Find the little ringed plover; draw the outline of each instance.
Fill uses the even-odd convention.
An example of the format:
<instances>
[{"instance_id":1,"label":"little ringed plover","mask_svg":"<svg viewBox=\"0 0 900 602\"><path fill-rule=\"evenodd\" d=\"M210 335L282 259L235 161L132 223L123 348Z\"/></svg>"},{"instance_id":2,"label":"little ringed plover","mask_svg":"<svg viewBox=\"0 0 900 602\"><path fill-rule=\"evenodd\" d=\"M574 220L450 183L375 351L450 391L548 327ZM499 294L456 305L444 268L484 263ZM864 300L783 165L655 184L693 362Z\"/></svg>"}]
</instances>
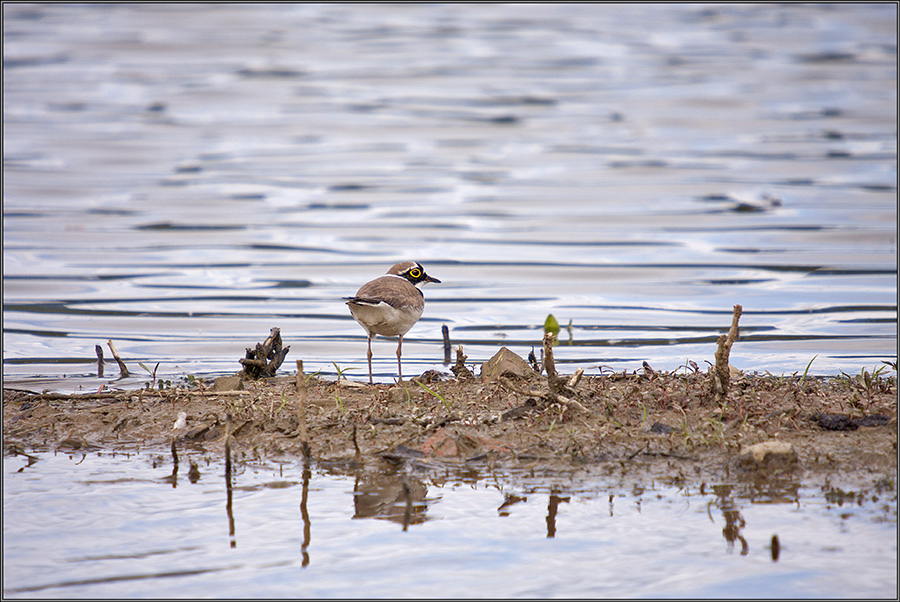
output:
<instances>
[{"instance_id":1,"label":"little ringed plover","mask_svg":"<svg viewBox=\"0 0 900 602\"><path fill-rule=\"evenodd\" d=\"M388 271L387 275L379 277L363 285L354 296L346 299L352 316L366 331L368 336L368 350L367 355L370 385L372 381L372 339L377 335L399 337L396 354L398 361L398 378L402 381L401 349L403 337L421 317L424 307L424 297L418 286L428 282L441 283L438 279L428 276L420 263L409 261L394 264Z\"/></svg>"}]
</instances>

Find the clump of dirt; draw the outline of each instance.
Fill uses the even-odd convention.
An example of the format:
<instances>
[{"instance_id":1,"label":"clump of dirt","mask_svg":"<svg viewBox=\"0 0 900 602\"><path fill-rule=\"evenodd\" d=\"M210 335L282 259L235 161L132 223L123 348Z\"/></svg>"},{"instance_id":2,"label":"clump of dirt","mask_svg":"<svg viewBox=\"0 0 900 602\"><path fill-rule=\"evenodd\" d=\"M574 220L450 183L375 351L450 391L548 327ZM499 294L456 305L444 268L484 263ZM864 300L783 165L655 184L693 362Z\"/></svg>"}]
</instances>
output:
<instances>
[{"instance_id":1,"label":"clump of dirt","mask_svg":"<svg viewBox=\"0 0 900 602\"><path fill-rule=\"evenodd\" d=\"M897 377L865 374L858 377L814 378L732 375L727 394L720 400L710 394L709 374L655 372L647 368L644 373L584 376L496 373L490 381L432 373L393 386L290 376L242 382L239 378L189 387L69 395L3 390L4 448L70 450L160 448L175 444L219 451L230 436L231 449L245 457L302 457L305 442L313 460L324 462L374 460L469 465L481 462L515 467L604 465L611 470L642 470L669 478L699 480L749 470L740 453L752 445L774 440L788 444L793 455L789 470L809 476L852 473L890 479L897 471ZM305 383L305 394L299 394L298 379Z\"/></svg>"}]
</instances>

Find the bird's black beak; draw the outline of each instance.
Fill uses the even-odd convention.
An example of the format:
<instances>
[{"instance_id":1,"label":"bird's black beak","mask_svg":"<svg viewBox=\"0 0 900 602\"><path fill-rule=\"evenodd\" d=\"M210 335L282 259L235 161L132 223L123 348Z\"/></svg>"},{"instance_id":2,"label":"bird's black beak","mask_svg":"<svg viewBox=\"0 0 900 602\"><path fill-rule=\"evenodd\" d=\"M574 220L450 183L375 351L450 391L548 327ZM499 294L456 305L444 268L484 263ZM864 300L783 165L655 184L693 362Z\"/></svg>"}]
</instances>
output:
<instances>
[{"instance_id":1,"label":"bird's black beak","mask_svg":"<svg viewBox=\"0 0 900 602\"><path fill-rule=\"evenodd\" d=\"M426 274L424 281L425 282L437 283L441 283L441 281Z\"/></svg>"}]
</instances>

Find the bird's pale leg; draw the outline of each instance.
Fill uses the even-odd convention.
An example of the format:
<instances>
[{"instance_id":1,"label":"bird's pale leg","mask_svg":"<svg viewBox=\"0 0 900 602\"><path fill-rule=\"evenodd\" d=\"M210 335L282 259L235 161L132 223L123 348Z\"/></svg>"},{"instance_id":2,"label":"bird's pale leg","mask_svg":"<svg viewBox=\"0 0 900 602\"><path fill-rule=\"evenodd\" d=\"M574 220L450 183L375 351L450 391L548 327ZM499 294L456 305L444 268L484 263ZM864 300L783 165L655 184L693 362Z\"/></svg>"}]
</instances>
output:
<instances>
[{"instance_id":1,"label":"bird's pale leg","mask_svg":"<svg viewBox=\"0 0 900 602\"><path fill-rule=\"evenodd\" d=\"M367 356L369 376L369 383L373 385L372 368L372 352L371 345L372 337L370 334L367 339L368 347Z\"/></svg>"},{"instance_id":2,"label":"bird's pale leg","mask_svg":"<svg viewBox=\"0 0 900 602\"><path fill-rule=\"evenodd\" d=\"M401 353L401 349L403 337L401 334L399 337L397 352L396 353L398 361L398 381L402 381L402 374Z\"/></svg>"}]
</instances>

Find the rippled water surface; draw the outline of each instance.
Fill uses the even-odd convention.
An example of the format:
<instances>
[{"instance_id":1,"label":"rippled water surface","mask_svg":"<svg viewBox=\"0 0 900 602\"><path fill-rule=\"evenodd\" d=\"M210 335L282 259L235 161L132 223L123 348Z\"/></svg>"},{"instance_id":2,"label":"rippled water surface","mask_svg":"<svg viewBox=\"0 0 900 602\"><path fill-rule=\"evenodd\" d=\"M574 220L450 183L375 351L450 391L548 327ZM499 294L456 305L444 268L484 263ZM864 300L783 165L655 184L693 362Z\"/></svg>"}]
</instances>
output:
<instances>
[{"instance_id":1,"label":"rippled water surface","mask_svg":"<svg viewBox=\"0 0 900 602\"><path fill-rule=\"evenodd\" d=\"M465 473L374 470L353 472L321 467L304 470L302 464L235 464L229 493L222 460L183 452L174 480L172 458L147 454L67 454L4 457L4 594L17 597L203 597L401 597L742 597L894 597L897 590L896 495L891 484L885 491L870 483L865 489L811 488L791 483L760 488L738 483L711 483L702 490L658 482L626 482L613 471L587 470L576 473L503 472L476 465ZM189 463L198 466L190 477Z\"/></svg>"},{"instance_id":2,"label":"rippled water surface","mask_svg":"<svg viewBox=\"0 0 900 602\"><path fill-rule=\"evenodd\" d=\"M739 369L788 373L849 373L896 358L896 5L417 5L4 5L4 10L4 379L20 386L68 391L97 388L95 347L111 339L139 377L118 384L138 387L148 376L134 364L156 365L164 379L235 372L243 353L277 326L291 349L287 359L333 375L337 364L355 378L365 374L365 339L341 299L400 259L417 259L443 283L426 287L426 313L403 345L409 374L442 367L441 326L479 363L505 344L524 356L539 339L548 313L570 327L556 360L588 368L637 369L645 359L658 370L712 359L715 337L729 325L733 304L744 306L742 338L731 354ZM394 344L383 340L375 345L375 372L382 382L395 376Z\"/></svg>"}]
</instances>

